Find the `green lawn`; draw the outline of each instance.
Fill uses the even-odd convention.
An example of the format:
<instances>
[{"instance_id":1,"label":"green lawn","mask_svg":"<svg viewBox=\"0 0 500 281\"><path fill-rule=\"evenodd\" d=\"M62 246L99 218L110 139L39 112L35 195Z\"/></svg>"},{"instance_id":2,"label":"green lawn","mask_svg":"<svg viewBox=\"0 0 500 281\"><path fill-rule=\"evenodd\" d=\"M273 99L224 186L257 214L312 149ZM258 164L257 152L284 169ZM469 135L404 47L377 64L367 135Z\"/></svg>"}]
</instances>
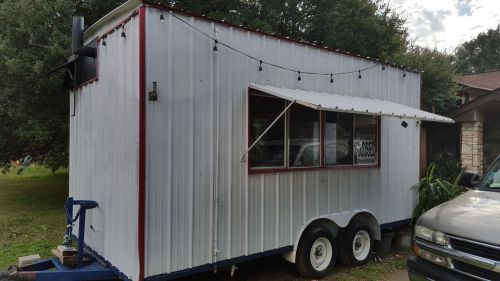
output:
<instances>
[{"instance_id":1,"label":"green lawn","mask_svg":"<svg viewBox=\"0 0 500 281\"><path fill-rule=\"evenodd\" d=\"M37 166L27 168L20 176L15 170L7 174L0 174L0 270L6 269L9 265L17 264L17 257L35 254L39 254L43 257L50 257L50 249L54 248L63 241L65 226L65 214L63 206L68 194L68 174L66 170L58 170L54 176L49 169Z\"/></svg>"}]
</instances>

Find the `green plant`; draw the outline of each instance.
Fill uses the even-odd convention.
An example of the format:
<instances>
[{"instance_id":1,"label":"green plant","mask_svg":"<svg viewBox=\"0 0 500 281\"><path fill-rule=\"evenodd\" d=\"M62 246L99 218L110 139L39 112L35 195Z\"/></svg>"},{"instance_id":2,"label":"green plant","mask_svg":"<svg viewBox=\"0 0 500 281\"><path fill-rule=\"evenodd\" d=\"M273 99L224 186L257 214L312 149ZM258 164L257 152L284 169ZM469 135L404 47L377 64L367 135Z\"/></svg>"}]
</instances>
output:
<instances>
[{"instance_id":1,"label":"green plant","mask_svg":"<svg viewBox=\"0 0 500 281\"><path fill-rule=\"evenodd\" d=\"M436 165L433 163L427 169L425 177L421 179L418 185L417 197L418 201L412 215L412 222L415 223L418 218L426 211L436 206L454 198L463 193L466 189L458 184L461 174L461 173L456 177L453 183L435 176Z\"/></svg>"},{"instance_id":2,"label":"green plant","mask_svg":"<svg viewBox=\"0 0 500 281\"><path fill-rule=\"evenodd\" d=\"M452 182L456 179L457 175L461 174L462 168L460 163L452 153L445 151L434 154L431 158L432 164L430 165L434 165L433 177L436 178L442 179L447 181Z\"/></svg>"}]
</instances>

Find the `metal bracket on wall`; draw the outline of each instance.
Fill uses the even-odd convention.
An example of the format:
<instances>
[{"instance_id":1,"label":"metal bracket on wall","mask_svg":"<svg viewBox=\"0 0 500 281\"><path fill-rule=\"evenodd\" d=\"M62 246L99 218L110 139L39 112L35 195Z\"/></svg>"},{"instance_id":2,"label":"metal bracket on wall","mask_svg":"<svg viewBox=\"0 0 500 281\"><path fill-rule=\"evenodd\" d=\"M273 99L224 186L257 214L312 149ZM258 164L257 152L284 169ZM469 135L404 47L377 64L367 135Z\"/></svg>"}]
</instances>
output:
<instances>
[{"instance_id":1,"label":"metal bracket on wall","mask_svg":"<svg viewBox=\"0 0 500 281\"><path fill-rule=\"evenodd\" d=\"M151 91L147 94L149 94L149 100L154 101L156 101L158 98L157 83L155 80L153 83L153 87L152 91Z\"/></svg>"}]
</instances>

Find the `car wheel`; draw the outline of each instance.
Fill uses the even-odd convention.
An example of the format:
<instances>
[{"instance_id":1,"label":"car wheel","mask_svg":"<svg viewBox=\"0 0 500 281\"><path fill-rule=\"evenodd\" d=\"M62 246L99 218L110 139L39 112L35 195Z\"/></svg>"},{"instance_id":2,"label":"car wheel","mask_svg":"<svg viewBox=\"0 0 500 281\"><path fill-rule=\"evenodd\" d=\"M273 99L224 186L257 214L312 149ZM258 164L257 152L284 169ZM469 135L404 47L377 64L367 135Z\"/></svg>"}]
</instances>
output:
<instances>
[{"instance_id":1,"label":"car wheel","mask_svg":"<svg viewBox=\"0 0 500 281\"><path fill-rule=\"evenodd\" d=\"M370 229L363 221L355 220L349 224L348 228L342 232L339 240L341 249L340 250L339 256L341 263L347 266L358 266L362 265L366 263L370 260L373 249L373 241Z\"/></svg>"},{"instance_id":2,"label":"car wheel","mask_svg":"<svg viewBox=\"0 0 500 281\"><path fill-rule=\"evenodd\" d=\"M332 271L336 260L337 252L337 247L335 241L335 239L330 231L324 227L320 226L313 226L305 233L303 235L297 248L297 252L296 265L299 272L303 277L318 279L323 277Z\"/></svg>"}]
</instances>

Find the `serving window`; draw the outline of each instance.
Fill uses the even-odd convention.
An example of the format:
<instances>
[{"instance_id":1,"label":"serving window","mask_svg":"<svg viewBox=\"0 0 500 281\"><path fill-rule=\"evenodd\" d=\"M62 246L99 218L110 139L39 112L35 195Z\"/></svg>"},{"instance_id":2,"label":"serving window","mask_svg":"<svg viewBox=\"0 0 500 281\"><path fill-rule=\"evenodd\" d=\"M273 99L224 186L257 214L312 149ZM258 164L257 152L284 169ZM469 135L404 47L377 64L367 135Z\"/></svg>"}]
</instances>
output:
<instances>
[{"instance_id":1,"label":"serving window","mask_svg":"<svg viewBox=\"0 0 500 281\"><path fill-rule=\"evenodd\" d=\"M255 171L291 170L309 168L330 168L335 167L378 166L379 162L380 120L378 116L327 111L320 111L298 104L293 104L289 101L256 91L252 91L249 96L249 144L253 144L260 136L259 141L248 151L248 161L250 170Z\"/></svg>"}]
</instances>

